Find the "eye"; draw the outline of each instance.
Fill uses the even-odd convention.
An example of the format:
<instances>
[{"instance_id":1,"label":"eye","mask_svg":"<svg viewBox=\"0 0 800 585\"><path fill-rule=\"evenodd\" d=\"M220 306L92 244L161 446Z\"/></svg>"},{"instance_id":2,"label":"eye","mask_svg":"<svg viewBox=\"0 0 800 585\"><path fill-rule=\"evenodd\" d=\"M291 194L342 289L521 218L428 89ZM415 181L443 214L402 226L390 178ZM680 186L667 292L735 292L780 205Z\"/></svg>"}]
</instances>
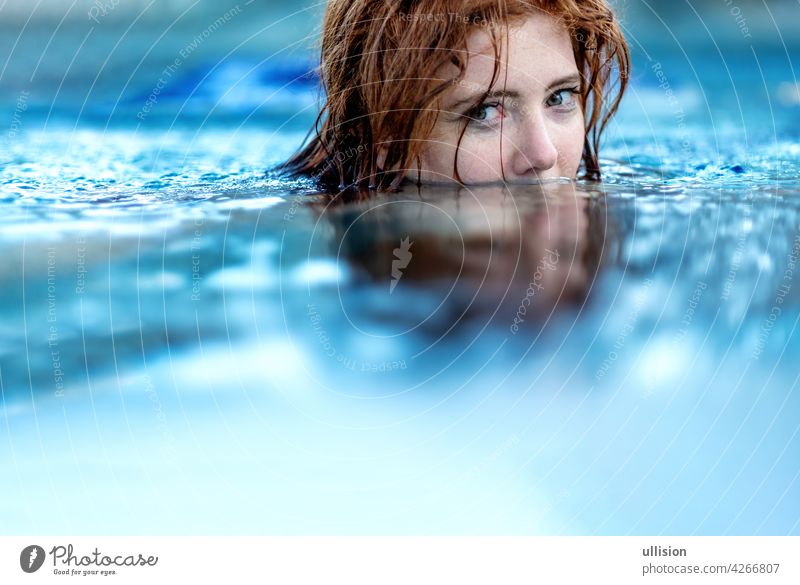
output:
<instances>
[{"instance_id":1,"label":"eye","mask_svg":"<svg viewBox=\"0 0 800 585\"><path fill-rule=\"evenodd\" d=\"M503 117L502 103L497 102L493 102L491 103L485 103L469 111L465 114L470 122L478 122L484 124L490 124Z\"/></svg>"},{"instance_id":2,"label":"eye","mask_svg":"<svg viewBox=\"0 0 800 585\"><path fill-rule=\"evenodd\" d=\"M557 91L550 95L546 101L546 105L549 107L560 107L570 109L576 104L575 97L579 88L575 87L571 88L565 88Z\"/></svg>"}]
</instances>

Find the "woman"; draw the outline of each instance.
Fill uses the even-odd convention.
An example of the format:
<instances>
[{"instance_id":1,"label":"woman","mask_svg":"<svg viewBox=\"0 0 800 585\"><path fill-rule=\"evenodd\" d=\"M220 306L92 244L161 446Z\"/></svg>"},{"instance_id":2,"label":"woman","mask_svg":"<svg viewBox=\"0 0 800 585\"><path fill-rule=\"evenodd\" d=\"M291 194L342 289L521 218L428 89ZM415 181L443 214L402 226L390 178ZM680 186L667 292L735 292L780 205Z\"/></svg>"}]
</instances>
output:
<instances>
[{"instance_id":1,"label":"woman","mask_svg":"<svg viewBox=\"0 0 800 585\"><path fill-rule=\"evenodd\" d=\"M313 176L324 189L362 188L396 191L405 179L423 183L452 182L467 184L494 182L527 182L558 177L575 178L582 162L586 179L600 179L597 151L602 132L618 106L628 78L629 55L625 40L605 0L329 0L323 27L321 65L321 77L326 100L308 143L281 168L293 174Z\"/></svg>"}]
</instances>

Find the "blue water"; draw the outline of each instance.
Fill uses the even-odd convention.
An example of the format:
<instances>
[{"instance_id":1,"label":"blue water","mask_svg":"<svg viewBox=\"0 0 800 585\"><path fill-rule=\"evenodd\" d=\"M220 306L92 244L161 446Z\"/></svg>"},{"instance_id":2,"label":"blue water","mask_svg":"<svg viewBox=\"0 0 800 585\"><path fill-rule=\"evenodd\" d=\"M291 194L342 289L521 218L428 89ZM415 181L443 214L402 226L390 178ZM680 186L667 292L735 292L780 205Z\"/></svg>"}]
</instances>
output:
<instances>
[{"instance_id":1,"label":"blue water","mask_svg":"<svg viewBox=\"0 0 800 585\"><path fill-rule=\"evenodd\" d=\"M728 50L724 67L703 51L686 59L674 47L659 54L639 49L631 91L603 149L605 183L451 189L406 187L402 192L334 206L305 180L289 181L267 170L299 145L313 115L316 91L303 59L254 65L234 59L187 72L145 121L135 119L148 92L127 90L120 100L79 109L67 90L55 101L37 101L36 86L22 108L12 93L0 161L0 386L3 395L0 422L0 530L7 534L800 534L800 372L794 359L800 349L800 143L791 64L786 54ZM660 62L675 96L667 95L652 67ZM235 76L246 76L246 91L227 93ZM407 238L407 266L392 274Z\"/></svg>"}]
</instances>

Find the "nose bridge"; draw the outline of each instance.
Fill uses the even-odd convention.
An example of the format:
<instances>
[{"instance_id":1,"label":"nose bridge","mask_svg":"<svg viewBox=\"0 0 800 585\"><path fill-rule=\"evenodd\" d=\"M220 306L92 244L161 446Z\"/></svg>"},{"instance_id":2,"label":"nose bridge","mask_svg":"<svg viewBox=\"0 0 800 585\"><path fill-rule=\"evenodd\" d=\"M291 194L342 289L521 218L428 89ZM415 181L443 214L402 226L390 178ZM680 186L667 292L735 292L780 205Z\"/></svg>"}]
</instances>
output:
<instances>
[{"instance_id":1,"label":"nose bridge","mask_svg":"<svg viewBox=\"0 0 800 585\"><path fill-rule=\"evenodd\" d=\"M556 165L558 153L543 112L536 110L526 112L523 124L523 131L519 137L518 154L523 158L523 162L535 172L547 170Z\"/></svg>"}]
</instances>

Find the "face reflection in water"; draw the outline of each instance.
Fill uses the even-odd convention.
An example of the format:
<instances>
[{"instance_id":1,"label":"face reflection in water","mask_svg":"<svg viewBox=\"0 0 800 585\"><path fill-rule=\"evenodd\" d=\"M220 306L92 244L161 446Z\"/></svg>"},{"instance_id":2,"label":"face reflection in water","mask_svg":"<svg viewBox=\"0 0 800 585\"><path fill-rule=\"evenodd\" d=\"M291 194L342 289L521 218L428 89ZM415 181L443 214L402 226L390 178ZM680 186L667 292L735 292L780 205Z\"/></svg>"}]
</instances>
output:
<instances>
[{"instance_id":1,"label":"face reflection in water","mask_svg":"<svg viewBox=\"0 0 800 585\"><path fill-rule=\"evenodd\" d=\"M413 323L438 334L467 320L486 320L496 314L499 320L507 321L513 333L546 319L557 306L575 306L584 303L600 268L602 256L613 251L605 241L609 230L604 204L570 183L541 185L491 186L408 190L389 198L365 196L361 202L349 205L319 204L320 220L334 228L337 250L330 250L357 275L376 284L372 304L377 307L385 302L385 313L378 307L371 313L376 324L398 319L397 307L408 291L435 291L439 306L425 314L425 323ZM408 330L397 323L398 332Z\"/></svg>"}]
</instances>

